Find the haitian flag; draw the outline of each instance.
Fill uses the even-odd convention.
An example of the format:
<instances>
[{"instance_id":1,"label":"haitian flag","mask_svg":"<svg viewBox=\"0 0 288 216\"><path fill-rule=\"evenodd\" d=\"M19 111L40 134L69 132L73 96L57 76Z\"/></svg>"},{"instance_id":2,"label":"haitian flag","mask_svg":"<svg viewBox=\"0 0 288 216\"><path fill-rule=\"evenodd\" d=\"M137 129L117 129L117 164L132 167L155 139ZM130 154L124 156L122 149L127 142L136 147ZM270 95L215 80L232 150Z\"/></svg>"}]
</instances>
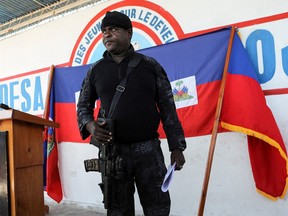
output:
<instances>
[{"instance_id":1,"label":"haitian flag","mask_svg":"<svg viewBox=\"0 0 288 216\"><path fill-rule=\"evenodd\" d=\"M139 50L139 53L145 54L154 58L161 64L166 71L172 86L176 106L178 115L184 129L185 135L187 137L197 136L210 134L212 131L219 92L228 44L230 33L230 29L224 29L212 33L191 38L155 47ZM83 140L81 139L77 123L76 106L83 79L85 78L88 70L91 65L83 65L83 66L59 68L55 68L53 83L55 106L55 121L60 124L60 129L56 129L56 140L59 142L65 141L70 142L88 143L89 139ZM160 137L164 139L165 133L160 125L159 130ZM96 104L95 115L98 111L99 107L99 101Z\"/></svg>"},{"instance_id":2,"label":"haitian flag","mask_svg":"<svg viewBox=\"0 0 288 216\"><path fill-rule=\"evenodd\" d=\"M222 127L232 131L244 133L248 135L248 143L250 159L255 182L257 188L260 193L269 198L274 199L278 197L284 198L287 190L288 176L287 178L288 168L288 162L286 148L279 130L272 113L266 103L265 97L258 80L256 72L237 34L235 34L228 68L227 77L222 106L222 111L220 119Z\"/></svg>"},{"instance_id":3,"label":"haitian flag","mask_svg":"<svg viewBox=\"0 0 288 216\"><path fill-rule=\"evenodd\" d=\"M58 149L57 144L58 144L55 139L55 129L51 127L46 127L44 130L44 184L45 188L48 195L57 202L60 203L63 198L63 195L61 182L58 165ZM52 120L54 119L54 109L55 111L54 103L54 99L53 95L54 93L53 89L51 89L50 94L48 101L49 101L47 112L44 118Z\"/></svg>"},{"instance_id":4,"label":"haitian flag","mask_svg":"<svg viewBox=\"0 0 288 216\"><path fill-rule=\"evenodd\" d=\"M46 191L49 196L54 200L59 203L60 203L63 198L62 188L59 171L58 166L58 152L57 143L55 142L54 135L54 128L48 127L50 128L45 128L45 136L44 147L46 147L46 152L45 150L46 156L46 160L44 164L46 167L46 173L44 174L45 180Z\"/></svg>"}]
</instances>

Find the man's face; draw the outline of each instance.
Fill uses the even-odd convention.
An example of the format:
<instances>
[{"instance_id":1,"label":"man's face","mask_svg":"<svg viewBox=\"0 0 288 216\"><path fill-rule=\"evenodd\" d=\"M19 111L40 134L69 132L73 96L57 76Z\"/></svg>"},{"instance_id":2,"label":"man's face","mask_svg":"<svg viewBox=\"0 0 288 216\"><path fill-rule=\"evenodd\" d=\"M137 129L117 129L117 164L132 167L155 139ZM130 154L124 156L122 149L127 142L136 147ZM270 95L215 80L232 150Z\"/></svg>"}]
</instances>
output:
<instances>
[{"instance_id":1,"label":"man's face","mask_svg":"<svg viewBox=\"0 0 288 216\"><path fill-rule=\"evenodd\" d=\"M102 41L107 51L115 55L118 55L127 51L128 47L129 48L132 35L132 30L130 29L126 30L121 28L109 26L107 27L102 29Z\"/></svg>"}]
</instances>

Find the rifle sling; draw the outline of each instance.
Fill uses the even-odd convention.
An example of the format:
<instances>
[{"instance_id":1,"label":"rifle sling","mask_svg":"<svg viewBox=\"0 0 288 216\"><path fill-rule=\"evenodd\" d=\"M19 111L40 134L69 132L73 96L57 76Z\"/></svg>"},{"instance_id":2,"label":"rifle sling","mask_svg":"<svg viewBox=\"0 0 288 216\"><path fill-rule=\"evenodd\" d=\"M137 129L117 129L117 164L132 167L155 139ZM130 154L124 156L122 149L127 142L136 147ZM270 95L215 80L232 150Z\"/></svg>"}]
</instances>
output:
<instances>
[{"instance_id":1,"label":"rifle sling","mask_svg":"<svg viewBox=\"0 0 288 216\"><path fill-rule=\"evenodd\" d=\"M116 91L114 95L111 103L110 108L108 115L108 118L112 118L113 114L119 100L121 95L125 90L128 76L133 69L138 65L142 58L142 55L138 53L135 52L131 59L130 60L128 64L126 75L123 77L120 83L116 88Z\"/></svg>"}]
</instances>

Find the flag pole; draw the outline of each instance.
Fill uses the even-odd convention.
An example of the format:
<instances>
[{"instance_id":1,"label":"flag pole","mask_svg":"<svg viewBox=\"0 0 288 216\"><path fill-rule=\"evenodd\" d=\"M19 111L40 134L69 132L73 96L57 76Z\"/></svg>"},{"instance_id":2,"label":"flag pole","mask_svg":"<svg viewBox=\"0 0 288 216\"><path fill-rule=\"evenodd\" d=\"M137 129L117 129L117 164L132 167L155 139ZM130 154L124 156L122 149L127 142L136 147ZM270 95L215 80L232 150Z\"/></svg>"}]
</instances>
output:
<instances>
[{"instance_id":1,"label":"flag pole","mask_svg":"<svg viewBox=\"0 0 288 216\"><path fill-rule=\"evenodd\" d=\"M234 36L236 29L237 28L233 27L231 29L229 41L226 56L225 62L222 79L221 84L217 106L215 114L215 118L213 128L212 134L210 142L210 147L207 160L206 167L205 175L202 188L202 193L198 211L198 216L203 216L206 199L207 192L208 186L211 170L214 153L215 149L217 134L219 123L220 116L222 105L223 98L226 80L226 78L229 62Z\"/></svg>"},{"instance_id":2,"label":"flag pole","mask_svg":"<svg viewBox=\"0 0 288 216\"><path fill-rule=\"evenodd\" d=\"M54 69L55 69L54 65L52 65L50 66L50 70L48 84L46 95L45 105L43 114L43 118L48 120L49 118L49 114L50 98L50 94L52 86L53 79L54 73Z\"/></svg>"}]
</instances>

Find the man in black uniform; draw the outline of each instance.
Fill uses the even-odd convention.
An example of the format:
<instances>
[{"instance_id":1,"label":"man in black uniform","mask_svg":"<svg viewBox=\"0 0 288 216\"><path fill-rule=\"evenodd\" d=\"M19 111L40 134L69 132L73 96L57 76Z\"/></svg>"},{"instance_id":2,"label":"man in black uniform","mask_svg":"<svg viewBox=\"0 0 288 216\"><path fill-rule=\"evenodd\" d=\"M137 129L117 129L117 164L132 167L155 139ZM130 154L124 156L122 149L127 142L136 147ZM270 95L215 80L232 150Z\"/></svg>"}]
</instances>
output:
<instances>
[{"instance_id":1,"label":"man in black uniform","mask_svg":"<svg viewBox=\"0 0 288 216\"><path fill-rule=\"evenodd\" d=\"M106 13L101 26L103 43L106 48L102 58L91 66L83 82L77 108L77 115L80 132L83 139L91 135L97 142L106 144L113 140L119 147L118 153L121 158L123 177L117 180L113 187L114 192L111 209L107 209L111 215L131 216L135 215L134 204L134 194L136 185L145 216L168 216L170 211L170 199L169 192L162 192L161 187L166 171L163 155L158 137L157 130L161 119L171 153L171 164L176 163L176 170L181 170L185 162L183 152L186 147L183 130L177 115L170 84L165 71L155 59L141 54L141 60L127 78L127 85L118 102L113 114L113 119L115 123L114 134L104 129L105 123L93 119L95 101L100 98L101 104L101 112L98 116L106 118L110 108L112 99L117 87L127 72L128 63L135 54L131 41L132 33L132 24L129 17L119 12L114 11Z\"/></svg>"}]
</instances>

